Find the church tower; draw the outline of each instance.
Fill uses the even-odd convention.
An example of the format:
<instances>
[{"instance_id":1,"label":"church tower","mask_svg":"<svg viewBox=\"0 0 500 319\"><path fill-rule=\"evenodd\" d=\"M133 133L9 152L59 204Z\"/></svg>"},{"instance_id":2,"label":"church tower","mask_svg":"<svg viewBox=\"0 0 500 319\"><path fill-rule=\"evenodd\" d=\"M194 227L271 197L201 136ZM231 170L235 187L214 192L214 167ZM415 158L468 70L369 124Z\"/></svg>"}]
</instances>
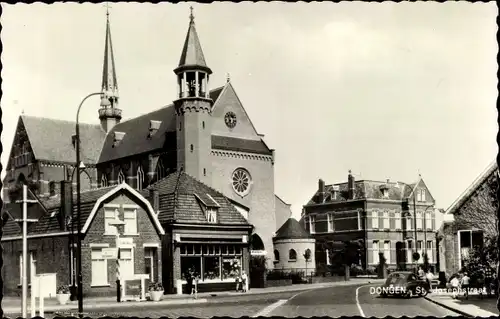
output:
<instances>
[{"instance_id":1,"label":"church tower","mask_svg":"<svg viewBox=\"0 0 500 319\"><path fill-rule=\"evenodd\" d=\"M178 89L178 99L174 101L177 117L176 121L177 127L177 170L181 170L206 184L211 186L211 110L213 103L209 96L208 83L209 77L212 71L206 64L195 26L193 11L191 6L190 23L178 66L174 71L177 77Z\"/></svg>"},{"instance_id":2,"label":"church tower","mask_svg":"<svg viewBox=\"0 0 500 319\"><path fill-rule=\"evenodd\" d=\"M114 126L120 122L122 110L118 108L118 102L119 98L117 81L115 64L110 30L109 13L108 11L106 14L106 27L105 46L103 68L101 91L102 92L99 113L99 117L102 129L106 132L109 132Z\"/></svg>"}]
</instances>

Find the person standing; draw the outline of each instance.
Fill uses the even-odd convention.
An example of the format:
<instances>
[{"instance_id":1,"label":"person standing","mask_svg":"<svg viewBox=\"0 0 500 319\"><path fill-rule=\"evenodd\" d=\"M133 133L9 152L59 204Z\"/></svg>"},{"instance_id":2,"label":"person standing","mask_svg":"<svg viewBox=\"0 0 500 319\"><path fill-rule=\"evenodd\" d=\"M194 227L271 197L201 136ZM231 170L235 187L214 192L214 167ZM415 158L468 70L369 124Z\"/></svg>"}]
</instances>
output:
<instances>
[{"instance_id":1,"label":"person standing","mask_svg":"<svg viewBox=\"0 0 500 319\"><path fill-rule=\"evenodd\" d=\"M464 296L466 300L468 299L469 289L470 282L470 278L467 273L466 271L463 276L461 282L461 286L463 290L464 288Z\"/></svg>"},{"instance_id":2,"label":"person standing","mask_svg":"<svg viewBox=\"0 0 500 319\"><path fill-rule=\"evenodd\" d=\"M193 273L192 269L189 269L186 276L187 286L187 292L188 294L192 294L193 284Z\"/></svg>"},{"instance_id":3,"label":"person standing","mask_svg":"<svg viewBox=\"0 0 500 319\"><path fill-rule=\"evenodd\" d=\"M452 288L452 298L455 299L457 298L459 287L460 282L457 276L455 276L451 279L450 283Z\"/></svg>"},{"instance_id":4,"label":"person standing","mask_svg":"<svg viewBox=\"0 0 500 319\"><path fill-rule=\"evenodd\" d=\"M243 292L247 292L248 287L247 286L248 280L246 279L248 279L245 271L242 271L241 281L242 283L242 288Z\"/></svg>"},{"instance_id":5,"label":"person standing","mask_svg":"<svg viewBox=\"0 0 500 319\"><path fill-rule=\"evenodd\" d=\"M418 277L422 280L425 280L425 273L423 269L421 268L423 267L419 267L418 273Z\"/></svg>"}]
</instances>

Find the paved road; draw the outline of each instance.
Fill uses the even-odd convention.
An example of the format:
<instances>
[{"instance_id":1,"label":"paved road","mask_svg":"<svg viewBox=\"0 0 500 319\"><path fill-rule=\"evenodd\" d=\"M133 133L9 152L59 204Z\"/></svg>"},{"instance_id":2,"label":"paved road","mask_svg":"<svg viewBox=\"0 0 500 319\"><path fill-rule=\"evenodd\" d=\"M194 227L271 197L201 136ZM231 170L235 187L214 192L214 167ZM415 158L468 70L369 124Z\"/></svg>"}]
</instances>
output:
<instances>
[{"instance_id":1,"label":"paved road","mask_svg":"<svg viewBox=\"0 0 500 319\"><path fill-rule=\"evenodd\" d=\"M332 287L308 291L297 294L285 303L269 313L265 316L275 316L294 317L301 316L305 317L320 316L328 316L333 317L361 315L356 299L356 289L360 287L358 298L361 309L366 317L384 317L390 315L396 317L406 316L410 317L423 316L443 317L448 316L459 316L459 315L436 305L422 298L414 298L410 299L398 298L381 298L370 294L370 286L344 286L346 287Z\"/></svg>"}]
</instances>

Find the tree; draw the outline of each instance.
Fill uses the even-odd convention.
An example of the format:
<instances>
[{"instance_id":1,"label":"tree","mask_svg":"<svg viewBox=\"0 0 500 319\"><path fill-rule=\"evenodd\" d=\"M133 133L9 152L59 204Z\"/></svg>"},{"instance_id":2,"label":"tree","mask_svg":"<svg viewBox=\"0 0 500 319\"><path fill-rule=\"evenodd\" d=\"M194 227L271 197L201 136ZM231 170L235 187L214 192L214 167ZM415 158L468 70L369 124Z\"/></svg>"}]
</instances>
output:
<instances>
[{"instance_id":1,"label":"tree","mask_svg":"<svg viewBox=\"0 0 500 319\"><path fill-rule=\"evenodd\" d=\"M303 255L304 258L306 262L306 274L305 274L307 278L307 270L308 262L310 261L311 257L311 251L310 249L306 249L306 250Z\"/></svg>"},{"instance_id":2,"label":"tree","mask_svg":"<svg viewBox=\"0 0 500 319\"><path fill-rule=\"evenodd\" d=\"M383 253L379 253L379 257L378 274L379 278L386 278L387 274L387 268L386 259Z\"/></svg>"}]
</instances>

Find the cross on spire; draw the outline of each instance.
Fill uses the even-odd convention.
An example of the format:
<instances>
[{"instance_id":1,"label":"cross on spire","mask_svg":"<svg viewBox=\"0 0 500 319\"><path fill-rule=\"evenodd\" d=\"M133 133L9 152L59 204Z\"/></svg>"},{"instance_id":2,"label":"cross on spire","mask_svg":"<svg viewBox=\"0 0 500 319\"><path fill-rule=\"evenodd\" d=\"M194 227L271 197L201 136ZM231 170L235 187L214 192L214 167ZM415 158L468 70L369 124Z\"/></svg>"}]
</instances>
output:
<instances>
[{"instance_id":1,"label":"cross on spire","mask_svg":"<svg viewBox=\"0 0 500 319\"><path fill-rule=\"evenodd\" d=\"M109 16L109 10L111 7L109 4L109 2L105 2L105 4L103 5L106 9L106 15Z\"/></svg>"},{"instance_id":2,"label":"cross on spire","mask_svg":"<svg viewBox=\"0 0 500 319\"><path fill-rule=\"evenodd\" d=\"M226 80L228 84L230 81L230 73L227 73L226 76Z\"/></svg>"},{"instance_id":3,"label":"cross on spire","mask_svg":"<svg viewBox=\"0 0 500 319\"><path fill-rule=\"evenodd\" d=\"M189 19L190 17L190 22L194 22L193 8L194 7L190 6L190 14Z\"/></svg>"}]
</instances>

